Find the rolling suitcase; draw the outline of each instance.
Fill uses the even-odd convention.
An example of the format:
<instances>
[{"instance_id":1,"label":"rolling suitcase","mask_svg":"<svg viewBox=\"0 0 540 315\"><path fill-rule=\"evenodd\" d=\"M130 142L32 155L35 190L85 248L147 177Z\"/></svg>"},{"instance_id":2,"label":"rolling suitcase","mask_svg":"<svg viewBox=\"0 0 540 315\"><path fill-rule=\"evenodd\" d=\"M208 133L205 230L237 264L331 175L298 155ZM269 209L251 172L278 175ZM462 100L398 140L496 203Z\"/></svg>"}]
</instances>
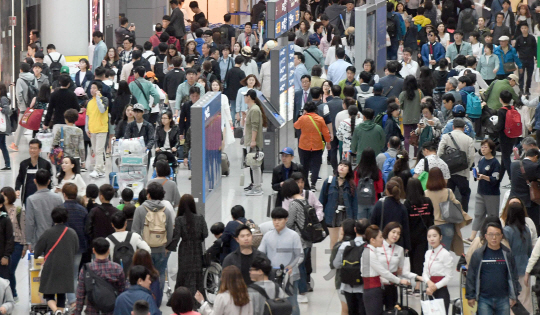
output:
<instances>
[{"instance_id":1,"label":"rolling suitcase","mask_svg":"<svg viewBox=\"0 0 540 315\"><path fill-rule=\"evenodd\" d=\"M118 173L114 172L110 172L109 175L109 180L111 187L112 185L115 191L115 195L119 194L118 193L119 187L116 174Z\"/></svg>"},{"instance_id":2,"label":"rolling suitcase","mask_svg":"<svg viewBox=\"0 0 540 315\"><path fill-rule=\"evenodd\" d=\"M222 175L228 176L230 172L229 167L230 169L230 163L228 157L226 153L222 152L221 155L221 167Z\"/></svg>"},{"instance_id":3,"label":"rolling suitcase","mask_svg":"<svg viewBox=\"0 0 540 315\"><path fill-rule=\"evenodd\" d=\"M418 313L414 309L409 307L408 294L404 294L405 289L409 287L408 286L400 285L398 286L400 293L400 303L395 306L393 310L387 310L383 312L383 315L418 315ZM406 296L406 300L405 298L406 303L404 303L404 295Z\"/></svg>"}]
</instances>

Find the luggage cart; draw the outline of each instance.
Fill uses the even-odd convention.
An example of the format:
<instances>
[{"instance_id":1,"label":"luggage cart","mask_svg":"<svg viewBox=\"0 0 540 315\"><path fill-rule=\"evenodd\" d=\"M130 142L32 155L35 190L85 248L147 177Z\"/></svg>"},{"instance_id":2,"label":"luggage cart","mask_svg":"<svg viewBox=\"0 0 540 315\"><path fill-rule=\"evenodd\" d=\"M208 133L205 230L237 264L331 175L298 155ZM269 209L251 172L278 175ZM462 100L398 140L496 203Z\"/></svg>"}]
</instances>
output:
<instances>
[{"instance_id":1,"label":"luggage cart","mask_svg":"<svg viewBox=\"0 0 540 315\"><path fill-rule=\"evenodd\" d=\"M460 282L459 287L460 291L460 297L451 301L452 310L452 314L457 315L476 314L477 310L477 304L472 308L469 306L468 301L465 297L466 293L466 284L467 266L461 266L460 271Z\"/></svg>"},{"instance_id":2,"label":"luggage cart","mask_svg":"<svg viewBox=\"0 0 540 315\"><path fill-rule=\"evenodd\" d=\"M121 191L126 188L130 188L132 190L136 200L141 190L146 187L148 158L143 138L139 136L139 138L116 140L113 146L113 166L111 174L109 175L111 183L114 188L114 183L117 183L118 190Z\"/></svg>"},{"instance_id":3,"label":"luggage cart","mask_svg":"<svg viewBox=\"0 0 540 315\"><path fill-rule=\"evenodd\" d=\"M50 310L46 302L43 298L43 294L39 293L40 280L40 276L41 268L43 264L43 257L35 258L33 254L29 252L28 256L29 264L29 271L28 275L29 281L29 293L30 315L45 315Z\"/></svg>"}]
</instances>

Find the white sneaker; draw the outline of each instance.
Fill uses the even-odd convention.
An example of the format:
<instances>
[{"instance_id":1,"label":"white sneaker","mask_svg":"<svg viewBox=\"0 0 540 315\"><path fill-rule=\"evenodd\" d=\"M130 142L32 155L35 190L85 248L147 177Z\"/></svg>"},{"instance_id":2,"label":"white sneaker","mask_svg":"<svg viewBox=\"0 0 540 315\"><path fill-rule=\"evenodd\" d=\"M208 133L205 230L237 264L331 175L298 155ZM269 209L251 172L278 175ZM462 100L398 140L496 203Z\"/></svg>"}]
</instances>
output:
<instances>
[{"instance_id":1,"label":"white sneaker","mask_svg":"<svg viewBox=\"0 0 540 315\"><path fill-rule=\"evenodd\" d=\"M93 178L97 178L99 177L99 173L95 170L93 171L88 175Z\"/></svg>"},{"instance_id":2,"label":"white sneaker","mask_svg":"<svg viewBox=\"0 0 540 315\"><path fill-rule=\"evenodd\" d=\"M302 295L299 294L297 297L297 302L300 303L308 303L309 301L307 297L308 296Z\"/></svg>"},{"instance_id":3,"label":"white sneaker","mask_svg":"<svg viewBox=\"0 0 540 315\"><path fill-rule=\"evenodd\" d=\"M97 178L104 178L105 176L105 174L103 173L98 173Z\"/></svg>"},{"instance_id":4,"label":"white sneaker","mask_svg":"<svg viewBox=\"0 0 540 315\"><path fill-rule=\"evenodd\" d=\"M246 196L258 196L263 195L263 191L260 189L253 189L245 193Z\"/></svg>"},{"instance_id":5,"label":"white sneaker","mask_svg":"<svg viewBox=\"0 0 540 315\"><path fill-rule=\"evenodd\" d=\"M80 171L83 172L87 172L87 169L86 168L82 168L82 166Z\"/></svg>"}]
</instances>

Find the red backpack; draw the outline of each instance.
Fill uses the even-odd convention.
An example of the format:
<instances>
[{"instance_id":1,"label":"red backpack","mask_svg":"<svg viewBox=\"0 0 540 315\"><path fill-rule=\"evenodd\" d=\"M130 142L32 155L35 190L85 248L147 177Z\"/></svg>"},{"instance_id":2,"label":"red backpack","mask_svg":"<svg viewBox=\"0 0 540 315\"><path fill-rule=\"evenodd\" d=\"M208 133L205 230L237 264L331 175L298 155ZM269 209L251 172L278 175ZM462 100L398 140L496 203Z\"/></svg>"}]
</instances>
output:
<instances>
[{"instance_id":1,"label":"red backpack","mask_svg":"<svg viewBox=\"0 0 540 315\"><path fill-rule=\"evenodd\" d=\"M516 138L522 136L522 128L521 117L518 111L512 106L509 107L502 107L507 111L505 121L505 126L504 131L505 135L509 138Z\"/></svg>"}]
</instances>

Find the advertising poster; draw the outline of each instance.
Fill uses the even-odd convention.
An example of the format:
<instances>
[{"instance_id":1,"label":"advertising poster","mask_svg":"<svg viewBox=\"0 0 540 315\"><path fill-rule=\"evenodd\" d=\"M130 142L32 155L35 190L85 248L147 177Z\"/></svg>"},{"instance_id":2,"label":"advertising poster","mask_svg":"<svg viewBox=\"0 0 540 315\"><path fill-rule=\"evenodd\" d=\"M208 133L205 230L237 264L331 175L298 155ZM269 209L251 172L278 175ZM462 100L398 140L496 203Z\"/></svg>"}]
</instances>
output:
<instances>
[{"instance_id":1,"label":"advertising poster","mask_svg":"<svg viewBox=\"0 0 540 315\"><path fill-rule=\"evenodd\" d=\"M103 32L103 1L105 0L90 0L90 17L89 22L90 20L89 35L89 42L92 42L92 33L95 31L99 31Z\"/></svg>"},{"instance_id":2,"label":"advertising poster","mask_svg":"<svg viewBox=\"0 0 540 315\"><path fill-rule=\"evenodd\" d=\"M367 13L367 23L366 27L367 27L366 33L367 35L366 54L366 58L369 59L375 60L376 58L377 42L376 24L376 17L375 10L371 12Z\"/></svg>"},{"instance_id":3,"label":"advertising poster","mask_svg":"<svg viewBox=\"0 0 540 315\"><path fill-rule=\"evenodd\" d=\"M279 93L280 97L279 106L279 113L283 118L287 118L287 101L288 103L287 95L288 83L289 85L288 78L288 70L287 66L288 60L288 52L287 54L288 47L283 47L279 49Z\"/></svg>"},{"instance_id":4,"label":"advertising poster","mask_svg":"<svg viewBox=\"0 0 540 315\"><path fill-rule=\"evenodd\" d=\"M375 60L376 64L376 72L381 76L384 72L384 68L386 64L386 18L387 14L386 10L386 6L382 6L377 8L377 12L376 17L377 21L376 26L376 53L377 59Z\"/></svg>"},{"instance_id":5,"label":"advertising poster","mask_svg":"<svg viewBox=\"0 0 540 315\"><path fill-rule=\"evenodd\" d=\"M286 120L288 121L292 120L293 116L294 108L294 94L295 90L294 81L294 73L295 69L294 64L294 43L290 42L288 46L288 97L287 104L288 108Z\"/></svg>"},{"instance_id":6,"label":"advertising poster","mask_svg":"<svg viewBox=\"0 0 540 315\"><path fill-rule=\"evenodd\" d=\"M207 104L203 109L203 124L204 126L202 140L203 138L203 189L202 198L204 204L212 191L220 185L221 181L221 153L220 149L222 137L221 132L221 93L217 93L215 97L207 103Z\"/></svg>"}]
</instances>

